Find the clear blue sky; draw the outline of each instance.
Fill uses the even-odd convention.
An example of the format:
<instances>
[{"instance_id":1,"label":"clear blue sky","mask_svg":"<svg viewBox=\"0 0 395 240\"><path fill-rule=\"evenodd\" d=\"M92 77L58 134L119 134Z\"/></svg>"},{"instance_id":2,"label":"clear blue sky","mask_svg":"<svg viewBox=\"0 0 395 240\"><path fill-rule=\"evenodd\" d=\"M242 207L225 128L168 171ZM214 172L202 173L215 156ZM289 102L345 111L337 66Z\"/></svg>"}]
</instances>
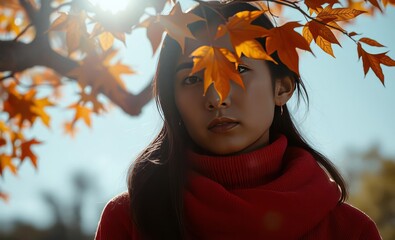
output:
<instances>
[{"instance_id":1,"label":"clear blue sky","mask_svg":"<svg viewBox=\"0 0 395 240\"><path fill-rule=\"evenodd\" d=\"M86 175L91 176L96 185L96 190L91 192L85 201L84 216L84 226L87 231L94 231L102 207L112 196L126 189L126 173L129 165L135 157L148 143L160 129L161 123L155 106L152 101L143 110L139 117L131 117L114 107L107 115L93 119L92 130L82 126L75 140L63 135L62 123L65 118L70 119L71 115L62 110L52 110L54 114L51 131L39 125L31 132L32 136L37 135L45 143L34 148L39 158L37 171L28 163L22 164L18 178L6 172L4 179L0 179L2 188L12 196L8 205L0 201L0 225L6 225L15 217L34 222L36 225L44 227L51 222L50 212L41 200L40 193L44 191L53 192L66 208L74 200L71 176L75 171L83 171ZM303 102L299 108L294 110L296 120L308 140L319 150L329 157L341 168L345 152L350 148L363 150L375 143L379 143L384 154L395 156L395 75L395 68L383 67L386 78L386 87L382 86L378 79L371 72L364 78L361 62L357 60L356 45L351 41L342 37L342 48L334 47L336 59L324 54L318 48L314 48L316 57L309 54L304 54L301 61L301 73L310 95L310 109L306 112ZM153 73L156 59L151 57L150 45L145 37L145 31L137 30L128 39L128 48L121 51L125 61L138 71L138 75L124 78L131 91L137 92L146 85ZM363 32L368 37L374 38L389 48L391 57L395 59L395 33L392 29L395 21L395 8L388 8L385 15L372 18L361 18L352 28L357 32ZM76 88L66 86L65 93L72 93Z\"/></svg>"}]
</instances>

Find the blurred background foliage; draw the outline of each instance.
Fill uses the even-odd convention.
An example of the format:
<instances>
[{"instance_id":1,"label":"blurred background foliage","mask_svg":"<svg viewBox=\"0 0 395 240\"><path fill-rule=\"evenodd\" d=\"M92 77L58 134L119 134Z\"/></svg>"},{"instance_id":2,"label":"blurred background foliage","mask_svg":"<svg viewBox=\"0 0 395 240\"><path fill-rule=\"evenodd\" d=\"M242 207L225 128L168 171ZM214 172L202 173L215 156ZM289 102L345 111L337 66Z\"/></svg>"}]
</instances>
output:
<instances>
[{"instance_id":1,"label":"blurred background foliage","mask_svg":"<svg viewBox=\"0 0 395 240\"><path fill-rule=\"evenodd\" d=\"M94 232L84 232L82 226L82 220L86 206L85 199L88 195L96 195L99 190L95 184L94 178L83 172L77 172L72 176L71 180L74 190L74 201L66 203L56 195L56 193L45 191L41 193L43 203L46 205L52 216L52 223L46 228L39 228L32 222L26 222L25 220L15 219L10 219L5 228L0 222L0 239L3 240L86 240L94 238ZM102 206L98 205L96 210L97 220L104 205Z\"/></svg>"},{"instance_id":2,"label":"blurred background foliage","mask_svg":"<svg viewBox=\"0 0 395 240\"><path fill-rule=\"evenodd\" d=\"M377 144L368 149L368 150L360 152L350 152L348 161L354 165L353 168L350 163L348 169L348 174L350 185L350 193L349 202L366 213L368 215L375 221L384 240L395 240L395 156L390 156L392 157L382 155Z\"/></svg>"}]
</instances>

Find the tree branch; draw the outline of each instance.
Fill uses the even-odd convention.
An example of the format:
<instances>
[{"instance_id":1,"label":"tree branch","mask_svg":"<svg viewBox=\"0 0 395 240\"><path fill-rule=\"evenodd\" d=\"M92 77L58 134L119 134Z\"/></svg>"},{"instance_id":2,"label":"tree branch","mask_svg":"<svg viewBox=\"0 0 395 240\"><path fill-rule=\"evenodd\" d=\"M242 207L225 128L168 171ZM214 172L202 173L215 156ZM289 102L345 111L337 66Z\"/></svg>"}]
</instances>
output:
<instances>
[{"instance_id":1,"label":"tree branch","mask_svg":"<svg viewBox=\"0 0 395 240\"><path fill-rule=\"evenodd\" d=\"M0 52L2 53L0 56L0 71L20 72L29 68L36 66L44 66L52 69L61 75L68 77L71 70L79 66L78 62L59 54L52 50L49 45L39 41L34 41L28 44L20 42L10 41L0 41ZM107 89L99 89L100 92L110 99L113 103L117 105L125 112L130 115L139 115L143 106L147 104L152 98L151 84L147 85L145 89L138 94L134 94L124 90L114 78L107 80L112 85L112 89L118 89L118 92L112 92ZM78 81L78 79L74 79L73 80Z\"/></svg>"},{"instance_id":2,"label":"tree branch","mask_svg":"<svg viewBox=\"0 0 395 240\"><path fill-rule=\"evenodd\" d=\"M50 15L54 10L50 5L51 0L42 0L40 9L36 9L26 0L19 0L20 4L24 9L32 24L36 30L36 36L34 40L28 44L16 41L0 41L0 71L20 72L35 66L44 66L52 69L61 75L69 78L78 82L78 80L69 76L69 72L73 69L79 66L78 62L61 55L53 50L50 45L47 31L50 25ZM114 78L108 79L108 83L112 85L111 89L117 89L116 92L101 87L98 91L110 99L113 103L117 105L126 113L133 116L139 115L142 109L152 98L152 90L151 83L146 86L139 94L134 94L129 92L122 88ZM126 21L130 24L139 20L139 14L129 14L128 19L134 21ZM148 4L138 4L138 9L134 9L134 12L142 11Z\"/></svg>"}]
</instances>

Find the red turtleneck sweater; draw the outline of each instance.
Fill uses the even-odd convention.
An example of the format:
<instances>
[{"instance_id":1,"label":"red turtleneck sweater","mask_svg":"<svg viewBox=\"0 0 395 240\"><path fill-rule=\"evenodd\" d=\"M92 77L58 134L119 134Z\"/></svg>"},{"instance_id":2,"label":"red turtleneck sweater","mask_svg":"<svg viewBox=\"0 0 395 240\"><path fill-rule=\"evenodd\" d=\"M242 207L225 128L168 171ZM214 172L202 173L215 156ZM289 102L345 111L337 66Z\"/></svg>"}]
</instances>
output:
<instances>
[{"instance_id":1,"label":"red turtleneck sweater","mask_svg":"<svg viewBox=\"0 0 395 240\"><path fill-rule=\"evenodd\" d=\"M292 239L325 239L346 240L361 239L372 240L381 239L374 222L366 215L360 211L345 203L338 203L340 192L338 187L327 175L308 152L302 149L288 146L286 137L280 136L276 141L265 147L252 152L234 156L207 156L189 152L187 157L191 167L188 174L188 178L184 196L184 208L188 238L195 239ZM133 224L129 212L129 197L126 192L109 201L104 210L96 234L96 240L108 240L139 239L137 230Z\"/></svg>"}]
</instances>

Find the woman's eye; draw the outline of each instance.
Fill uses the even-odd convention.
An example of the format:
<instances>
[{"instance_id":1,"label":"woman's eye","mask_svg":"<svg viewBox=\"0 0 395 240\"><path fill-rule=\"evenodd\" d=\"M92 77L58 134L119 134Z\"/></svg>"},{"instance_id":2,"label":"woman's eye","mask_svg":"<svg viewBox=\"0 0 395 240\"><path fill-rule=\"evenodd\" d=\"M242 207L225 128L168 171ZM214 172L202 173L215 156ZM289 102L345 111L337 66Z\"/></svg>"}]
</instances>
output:
<instances>
[{"instance_id":1,"label":"woman's eye","mask_svg":"<svg viewBox=\"0 0 395 240\"><path fill-rule=\"evenodd\" d=\"M185 78L182 83L184 85L191 85L196 84L202 82L202 81L199 77L195 76L189 76Z\"/></svg>"},{"instance_id":2,"label":"woman's eye","mask_svg":"<svg viewBox=\"0 0 395 240\"><path fill-rule=\"evenodd\" d=\"M238 71L239 73L243 73L248 71L251 70L247 67L242 65L238 65Z\"/></svg>"}]
</instances>

